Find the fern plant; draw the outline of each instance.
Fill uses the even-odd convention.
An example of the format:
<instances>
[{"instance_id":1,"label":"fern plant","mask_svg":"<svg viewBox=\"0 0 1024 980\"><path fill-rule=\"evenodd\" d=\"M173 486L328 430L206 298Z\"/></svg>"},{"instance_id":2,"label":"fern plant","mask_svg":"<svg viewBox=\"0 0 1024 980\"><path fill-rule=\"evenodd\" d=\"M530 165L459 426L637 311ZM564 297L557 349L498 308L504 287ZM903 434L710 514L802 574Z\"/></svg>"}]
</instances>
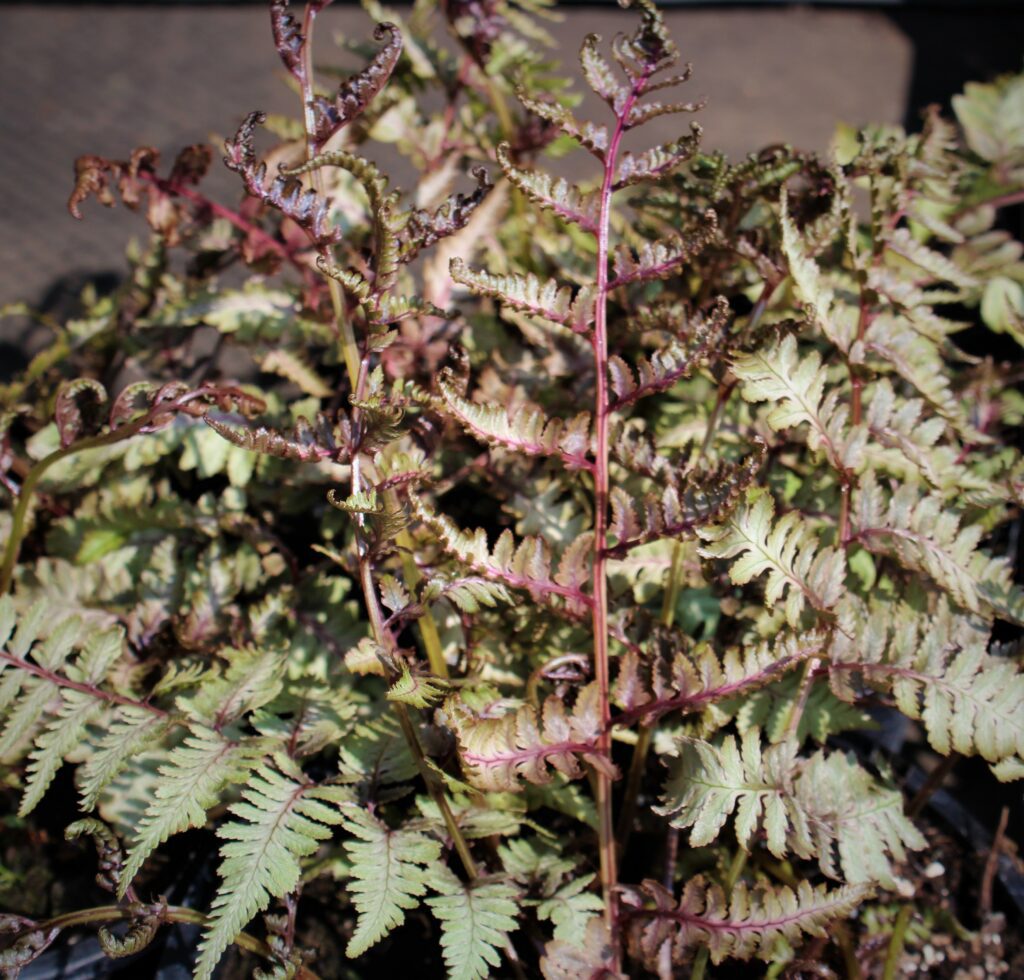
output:
<instances>
[{"instance_id":1,"label":"fern plant","mask_svg":"<svg viewBox=\"0 0 1024 980\"><path fill-rule=\"evenodd\" d=\"M852 976L893 971L913 913L925 917L929 830L906 805L906 760L868 751L858 734L896 713L919 723L922 747L948 757L977 755L1005 782L1024 776L1024 687L1014 632L1024 619L1007 526L1020 519L1024 466L1009 434L1022 415L1014 365L982 357L970 310L1009 344L1021 341L1021 246L994 224L1024 185L1024 142L1002 120L1021 99L1019 78L971 87L954 104L959 127L930 112L921 133L840 130L830 161L779 146L735 164L704 149L696 122L666 144L639 148L631 134L656 117L690 117L703 103L680 96L691 77L653 4L636 0L632 33L582 41L581 78L608 109L603 121L577 118L578 98L542 56L544 4L416 4L405 20L368 2L379 23L361 66L325 88L311 63L311 37L325 0L270 3L272 39L301 102L301 122L251 112L223 148L244 197L232 207L199 190L213 153L190 146L163 177L155 151L139 147L126 161L81 157L69 207L77 217L90 196L144 208L153 237L114 296L85 295L83 316L54 327L54 343L0 394L0 476L11 506L0 517L0 748L12 828L23 835L64 786L78 795L67 839L94 838L99 858L97 905L31 908L8 899L0 968L14 976L70 928L92 925L107 956L137 955L175 923L200 924L194 976L212 978L227 956L256 955L260 977L353 976L400 969L410 936L434 935L418 966L453 978L701 976L727 959L761 961L770 977L814 957ZM390 142L421 175L415 198L403 196L374 161L373 141ZM174 874L187 845L217 865L216 886L204 902ZM593 177L575 184L554 168L571 151L591 161ZM196 363L202 330L216 333L218 357ZM881 943L876 931L894 901L906 903ZM123 368L147 379L117 388Z\"/></svg>"}]
</instances>

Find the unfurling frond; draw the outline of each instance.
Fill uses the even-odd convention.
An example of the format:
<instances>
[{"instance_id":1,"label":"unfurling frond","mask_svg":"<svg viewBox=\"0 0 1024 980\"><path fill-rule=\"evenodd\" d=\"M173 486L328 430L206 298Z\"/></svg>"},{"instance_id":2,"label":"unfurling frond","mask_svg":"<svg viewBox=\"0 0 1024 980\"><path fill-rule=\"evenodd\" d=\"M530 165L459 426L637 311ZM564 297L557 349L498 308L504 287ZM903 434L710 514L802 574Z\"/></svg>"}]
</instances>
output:
<instances>
[{"instance_id":1,"label":"unfurling frond","mask_svg":"<svg viewBox=\"0 0 1024 980\"><path fill-rule=\"evenodd\" d=\"M471 271L459 257L453 257L450 264L450 272L453 280L469 289L473 294L495 298L514 309L564 325L570 320L571 292L567 287L560 287L552 280L542 281L532 274L495 275L482 271Z\"/></svg>"},{"instance_id":2,"label":"unfurling frond","mask_svg":"<svg viewBox=\"0 0 1024 980\"><path fill-rule=\"evenodd\" d=\"M314 853L321 843L332 835L331 828L343 822L338 805L350 802L351 792L339 786L321 786L307 781L284 760L279 760L280 769L264 764L251 774L242 793L242 800L228 807L234 819L220 827L217 834L223 841L219 871L222 883L213 902L195 970L195 980L209 980L224 951L246 924L259 912L267 908L272 898L282 898L297 887L301 873L300 860Z\"/></svg>"},{"instance_id":3,"label":"unfurling frond","mask_svg":"<svg viewBox=\"0 0 1024 980\"><path fill-rule=\"evenodd\" d=\"M341 128L362 114L382 90L393 72L402 51L403 43L401 33L395 25L390 23L379 23L374 30L374 39L385 44L366 67L343 81L333 99L329 100L318 96L313 99L313 108L315 120L313 136L317 143L322 146Z\"/></svg>"},{"instance_id":4,"label":"unfurling frond","mask_svg":"<svg viewBox=\"0 0 1024 980\"><path fill-rule=\"evenodd\" d=\"M831 612L843 595L846 570L845 552L831 547L821 548L816 536L797 512L790 512L773 523L775 509L771 494L762 490L748 492L747 501L738 508L724 525L710 528L699 528L697 532L706 543L699 553L706 558L736 558L729 570L731 581L742 586L767 571L764 602L769 609L786 593L785 612L788 623L796 628L806 604L821 612Z\"/></svg>"},{"instance_id":5,"label":"unfurling frond","mask_svg":"<svg viewBox=\"0 0 1024 980\"><path fill-rule=\"evenodd\" d=\"M99 929L97 937L100 948L107 957L114 959L135 955L143 950L150 944L165 921L163 914L163 906L159 903L152 906L129 905L128 909L136 913L123 935L117 937L105 926Z\"/></svg>"},{"instance_id":6,"label":"unfurling frond","mask_svg":"<svg viewBox=\"0 0 1024 980\"><path fill-rule=\"evenodd\" d=\"M552 578L550 549L542 538L535 536L526 537L518 545L508 529L499 536L492 553L484 530L466 531L460 529L445 515L432 511L419 497L411 496L417 517L432 528L446 552L476 574L513 588L527 590L536 601L545 601L556 597L564 600L570 613L577 616L592 603L591 597L582 591L582 582L570 581L559 567L559 573Z\"/></svg>"},{"instance_id":7,"label":"unfurling frond","mask_svg":"<svg viewBox=\"0 0 1024 980\"><path fill-rule=\"evenodd\" d=\"M542 455L559 456L570 469L587 469L592 465L589 460L591 437L590 415L584 411L568 422L557 419L550 419L540 410L523 409L511 416L503 406L477 404L467 400L460 395L450 376L442 375L438 383L444 401L452 415L472 434L491 445L503 446L528 455Z\"/></svg>"},{"instance_id":8,"label":"unfurling frond","mask_svg":"<svg viewBox=\"0 0 1024 980\"><path fill-rule=\"evenodd\" d=\"M642 282L668 278L679 273L682 267L714 240L718 233L717 219L714 211L708 211L705 215L706 224L702 230L691 238L678 237L671 240L658 240L644 243L636 254L626 245L621 245L615 250L614 265L615 274L608 288L612 289L634 282Z\"/></svg>"},{"instance_id":9,"label":"unfurling frond","mask_svg":"<svg viewBox=\"0 0 1024 980\"><path fill-rule=\"evenodd\" d=\"M326 167L337 167L350 173L359 182L366 194L371 211L375 217L383 207L397 204L397 194L388 192L388 179L373 162L346 150L330 150L318 154L298 166L280 170L283 177L296 178Z\"/></svg>"},{"instance_id":10,"label":"unfurling frond","mask_svg":"<svg viewBox=\"0 0 1024 980\"><path fill-rule=\"evenodd\" d=\"M585 230L596 234L600 207L599 197L595 193L583 193L563 178L556 178L539 171L524 170L512 164L509 145L502 142L497 149L497 159L510 183L541 207L552 211L560 217L579 226Z\"/></svg>"},{"instance_id":11,"label":"unfurling frond","mask_svg":"<svg viewBox=\"0 0 1024 980\"><path fill-rule=\"evenodd\" d=\"M1017 622L1024 620L1024 594L1012 582L1011 568L1007 560L993 558L977 548L985 530L982 525L962 525L961 516L951 509L943 497L937 494L922 496L914 484L902 484L886 503L885 494L874 475L869 472L862 480L856 499L855 512L859 539L869 550L891 555L907 569L927 574L961 606L973 612Z\"/></svg>"},{"instance_id":12,"label":"unfurling frond","mask_svg":"<svg viewBox=\"0 0 1024 980\"><path fill-rule=\"evenodd\" d=\"M432 875L430 884L440 894L425 901L442 926L441 942L449 980L482 980L493 975L491 970L500 966L501 960L499 950L505 947L509 934L517 928L519 890L513 883L497 878L478 878L465 885L448 869L439 866Z\"/></svg>"},{"instance_id":13,"label":"unfurling frond","mask_svg":"<svg viewBox=\"0 0 1024 980\"><path fill-rule=\"evenodd\" d=\"M665 538L674 538L701 533L700 529L722 521L752 483L763 460L762 453L752 453L743 463L722 463L708 472L692 472L662 491L646 495L641 502L637 502L620 487L614 487L609 497L613 515L608 529L616 538L616 544L607 550L610 555L619 556L640 545Z\"/></svg>"},{"instance_id":14,"label":"unfurling frond","mask_svg":"<svg viewBox=\"0 0 1024 980\"><path fill-rule=\"evenodd\" d=\"M356 807L346 807L344 811L344 827L357 839L344 841L343 846L351 863L349 891L358 914L356 926L345 951L349 958L358 957L405 920L405 912L418 906L441 854L441 846L438 841L421 833L403 829L393 830L371 813Z\"/></svg>"},{"instance_id":15,"label":"unfurling frond","mask_svg":"<svg viewBox=\"0 0 1024 980\"><path fill-rule=\"evenodd\" d=\"M271 0L270 18L274 45L287 70L297 77L301 77L303 70L302 55L306 40L295 17L288 10L289 0Z\"/></svg>"},{"instance_id":16,"label":"unfurling frond","mask_svg":"<svg viewBox=\"0 0 1024 980\"><path fill-rule=\"evenodd\" d=\"M459 754L471 782L482 790L498 792L516 792L522 790L521 780L536 784L545 784L553 778L549 766L572 780L583 775L580 757L612 776L615 768L597 748L602 722L596 681L580 690L571 713L557 696L549 696L540 710L527 703L498 717L478 717L457 698L447 702L452 725L459 741Z\"/></svg>"},{"instance_id":17,"label":"unfurling frond","mask_svg":"<svg viewBox=\"0 0 1024 980\"><path fill-rule=\"evenodd\" d=\"M120 841L115 833L98 818L85 818L76 821L66 827L64 837L68 842L85 835L92 837L97 852L98 862L97 884L106 891L115 892L123 873L124 857Z\"/></svg>"},{"instance_id":18,"label":"unfurling frond","mask_svg":"<svg viewBox=\"0 0 1024 980\"><path fill-rule=\"evenodd\" d=\"M803 934L823 936L830 921L847 916L869 893L864 886L847 886L831 890L801 880L796 891L784 886L750 888L739 882L728 899L720 887L699 876L688 881L677 904L670 892L657 882L646 880L638 891L629 891L624 900L636 910L627 912L626 934L631 952L654 971L666 959L674 963L685 963L688 951L696 947L708 947L712 962L718 964L728 957L747 959L754 957L770 960L780 943L795 944Z\"/></svg>"},{"instance_id":19,"label":"unfurling frond","mask_svg":"<svg viewBox=\"0 0 1024 980\"><path fill-rule=\"evenodd\" d=\"M822 451L836 470L849 471L858 468L867 434L863 427L848 427L848 410L838 390L825 392L827 371L817 351L812 351L804 358L799 357L796 338L789 334L775 344L737 357L733 366L734 373L743 382L741 392L744 399L751 402L767 401L772 405L765 420L776 432L806 423L809 427L807 442L812 451Z\"/></svg>"},{"instance_id":20,"label":"unfurling frond","mask_svg":"<svg viewBox=\"0 0 1024 980\"><path fill-rule=\"evenodd\" d=\"M327 246L340 240L340 231L330 226L327 201L311 190L304 189L301 183L292 177L276 176L268 189L266 185L266 165L257 161L254 145L255 128L267 119L263 112L253 112L246 117L233 138L225 142L225 166L241 175L247 193L274 208L306 230L317 246Z\"/></svg>"},{"instance_id":21,"label":"unfurling frond","mask_svg":"<svg viewBox=\"0 0 1024 980\"><path fill-rule=\"evenodd\" d=\"M94 429L99 422L99 414L108 400L106 389L97 381L90 378L82 377L63 383L57 393L54 409L54 420L57 426L62 446L66 448L83 434L83 428Z\"/></svg>"}]
</instances>

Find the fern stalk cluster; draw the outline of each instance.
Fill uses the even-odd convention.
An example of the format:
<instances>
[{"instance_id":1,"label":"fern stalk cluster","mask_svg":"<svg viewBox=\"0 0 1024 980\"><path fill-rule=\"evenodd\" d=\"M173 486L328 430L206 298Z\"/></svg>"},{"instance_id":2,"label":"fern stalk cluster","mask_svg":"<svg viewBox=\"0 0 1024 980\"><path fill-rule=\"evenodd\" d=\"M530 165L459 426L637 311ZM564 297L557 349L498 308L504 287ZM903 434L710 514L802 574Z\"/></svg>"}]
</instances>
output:
<instances>
[{"instance_id":1,"label":"fern stalk cluster","mask_svg":"<svg viewBox=\"0 0 1024 980\"><path fill-rule=\"evenodd\" d=\"M7 903L0 967L13 977L71 928L93 925L108 956L137 954L173 923L201 923L194 976L212 978L226 955L259 957L259 977L351 976L393 970L412 928L437 937L430 961L452 978L702 976L728 959L763 961L766 976L797 969L808 948L835 974L890 973L925 906L927 836L904 807L905 760L863 748L878 719L909 718L935 754L980 756L1000 781L1024 777L1024 690L1017 637L1024 610L1010 549L1024 496L1024 464L1011 436L1024 411L1017 389L1024 297L1022 248L996 221L1024 185L1024 141L1008 122L1024 103L1020 77L970 87L954 101L956 125L929 111L921 132L840 129L829 159L777 145L736 164L705 148L693 121L664 143L637 149L632 131L701 111L701 100L678 99L691 77L653 4L636 0L632 33L582 40L581 78L608 110L604 121L577 118L578 99L544 51L545 3L417 3L404 19L366 0L378 24L355 72L314 73L311 36L325 0L271 2L272 39L301 102L301 121L251 112L224 145L224 163L241 181L239 202L211 202L199 188L213 153L189 146L162 176L157 152L141 146L127 160L81 157L69 208L77 218L89 197L144 210L152 238L130 250L131 274L112 295L85 294L81 316L52 326L54 343L0 392L0 476L10 507L0 515L0 743L13 828L30 836L34 814L73 784L81 811L67 838L93 837L100 862L95 905L74 910ZM201 840L220 880L205 909L183 903L172 860L184 840ZM375 161L374 142L389 143L420 176L414 195L402 195ZM593 178L575 183L560 175L568 152L592 161ZM203 332L217 336L214 358L196 355Z\"/></svg>"}]
</instances>

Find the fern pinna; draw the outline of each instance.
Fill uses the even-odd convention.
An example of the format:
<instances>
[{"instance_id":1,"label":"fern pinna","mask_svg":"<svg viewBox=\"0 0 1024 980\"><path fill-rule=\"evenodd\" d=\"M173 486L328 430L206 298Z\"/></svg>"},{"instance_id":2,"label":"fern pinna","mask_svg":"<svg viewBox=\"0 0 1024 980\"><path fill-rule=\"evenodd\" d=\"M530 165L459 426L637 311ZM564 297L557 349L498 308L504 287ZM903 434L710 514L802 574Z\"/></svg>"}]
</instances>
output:
<instances>
[{"instance_id":1,"label":"fern pinna","mask_svg":"<svg viewBox=\"0 0 1024 980\"><path fill-rule=\"evenodd\" d=\"M631 131L702 109L671 94L691 77L654 6L637 0L633 33L582 42L582 76L610 116L585 121L541 54L543 4L440 5L455 48L430 36L431 4L418 3L405 21L368 1L378 24L366 65L326 90L311 67L311 36L325 0L270 3L273 41L302 104L302 123L251 112L224 147L245 199L232 208L197 190L212 153L192 146L161 177L156 152L142 147L126 161L82 157L71 202L145 204L153 241L131 253L132 276L114 297L94 297L17 382L0 388L0 480L11 497L0 576L0 747L21 824L47 805L72 764L80 813L66 837L95 840L101 905L0 914L0 969L14 976L69 929L93 925L108 957L132 956L176 922L201 925L194 975L212 978L226 956L255 955L265 978L392 972L412 929L437 936L422 966L455 978L701 976L727 959L762 959L770 975L798 967L804 943L834 962L871 964L907 939L898 924L879 942L894 900L912 901L928 839L905 806L902 769L849 736L897 714L913 720L935 753L980 756L1003 781L1024 776L1024 683L1007 636L1024 614L1002 530L1021 506L1024 466L1006 434L1022 412L1006 368L957 348L953 303L1019 342L1021 249L993 226L995 205L1018 194L1023 150L990 106L1014 104L1017 83L1004 79L958 98L959 129L930 113L922 133L843 132L830 162L778 145L734 164L701 148L698 125L648 150L633 147ZM218 866L216 888L202 909L174 878L175 857L198 840ZM199 326L248 363L247 383L219 380L216 360L191 379ZM387 141L423 176L414 203L391 186L369 141ZM574 151L593 161L594 179L577 184L536 164ZM99 364L149 372L108 404ZM248 270L245 286L219 276L229 266ZM178 248L190 256L185 276L168 258ZM871 214L862 221L853 194L867 192ZM266 131L283 141L261 154Z\"/></svg>"}]
</instances>

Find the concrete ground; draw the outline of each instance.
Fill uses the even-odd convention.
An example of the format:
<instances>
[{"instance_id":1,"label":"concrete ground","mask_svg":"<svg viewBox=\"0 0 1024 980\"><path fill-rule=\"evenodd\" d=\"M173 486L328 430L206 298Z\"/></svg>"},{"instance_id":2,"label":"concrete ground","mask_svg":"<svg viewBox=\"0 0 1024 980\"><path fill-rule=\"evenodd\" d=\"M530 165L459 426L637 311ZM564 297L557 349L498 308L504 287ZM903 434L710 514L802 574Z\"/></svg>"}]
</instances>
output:
<instances>
[{"instance_id":1,"label":"concrete ground","mask_svg":"<svg viewBox=\"0 0 1024 980\"><path fill-rule=\"evenodd\" d=\"M75 222L65 210L75 156L87 152L124 158L136 144L154 144L170 159L181 145L207 140L218 142L252 108L284 113L295 110L295 96L284 86L280 64L270 42L267 13L261 5L75 6L28 4L0 8L0 304L18 299L51 306L91 275L119 272L127 239L144 231L142 219L121 207L110 211L88 203L85 222ZM797 7L673 9L665 17L685 57L695 64L689 93L706 96L709 104L701 116L706 146L739 155L767 144L783 141L824 151L836 123L897 122L905 118L916 53L906 29L881 11ZM557 31L566 61L573 60L581 36L593 30L609 37L630 26L632 16L607 3L588 8L570 7ZM342 64L331 35L367 36L369 21L357 8L337 6L323 12L318 31L318 56L323 63ZM239 195L236 177L217 167L205 187L213 195L232 201ZM677 135L678 117L666 117L664 138ZM972 22L984 51L985 18ZM0 324L0 338L11 340L12 320ZM992 41L1000 25L992 19Z\"/></svg>"}]
</instances>

